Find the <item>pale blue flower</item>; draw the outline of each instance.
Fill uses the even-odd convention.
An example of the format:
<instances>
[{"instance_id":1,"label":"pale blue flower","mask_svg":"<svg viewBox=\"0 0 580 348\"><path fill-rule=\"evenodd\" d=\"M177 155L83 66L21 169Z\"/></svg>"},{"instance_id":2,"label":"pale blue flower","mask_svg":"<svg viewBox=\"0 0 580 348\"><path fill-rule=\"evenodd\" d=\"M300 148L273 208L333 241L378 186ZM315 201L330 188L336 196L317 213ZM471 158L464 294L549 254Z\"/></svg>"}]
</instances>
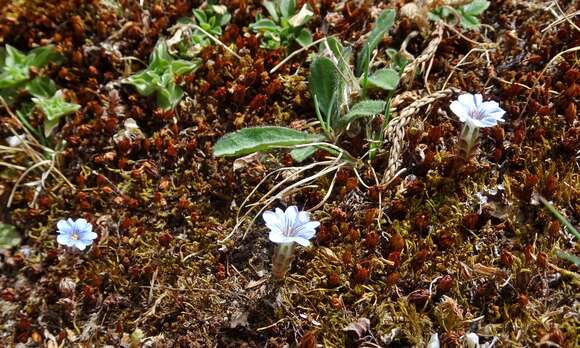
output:
<instances>
[{"instance_id":1,"label":"pale blue flower","mask_svg":"<svg viewBox=\"0 0 580 348\"><path fill-rule=\"evenodd\" d=\"M504 122L503 117L505 112L496 101L487 101L483 102L482 95L466 93L457 97L459 98L451 103L450 108L459 118L463 122L474 128L480 128L493 127L499 122Z\"/></svg>"},{"instance_id":2,"label":"pale blue flower","mask_svg":"<svg viewBox=\"0 0 580 348\"><path fill-rule=\"evenodd\" d=\"M92 244L93 240L97 238L97 234L92 231L92 225L86 220L81 218L74 221L70 218L63 220L58 221L57 225L58 231L57 242L62 245L73 247L83 250L88 246Z\"/></svg>"},{"instance_id":3,"label":"pale blue flower","mask_svg":"<svg viewBox=\"0 0 580 348\"><path fill-rule=\"evenodd\" d=\"M303 246L310 246L310 240L316 233L316 229L321 224L317 221L310 221L309 213L305 211L299 211L296 206L290 206L284 211L278 207L274 211L264 211L263 218L267 227L270 229L269 236L270 241L280 244L291 243L295 242Z\"/></svg>"}]
</instances>

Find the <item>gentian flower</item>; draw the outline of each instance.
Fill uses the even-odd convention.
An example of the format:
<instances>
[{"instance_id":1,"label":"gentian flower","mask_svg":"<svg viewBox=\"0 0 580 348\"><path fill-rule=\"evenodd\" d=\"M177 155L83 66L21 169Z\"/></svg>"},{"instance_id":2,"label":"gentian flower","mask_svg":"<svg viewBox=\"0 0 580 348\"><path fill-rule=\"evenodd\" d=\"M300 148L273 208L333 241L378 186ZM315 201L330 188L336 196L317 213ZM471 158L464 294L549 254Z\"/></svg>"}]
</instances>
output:
<instances>
[{"instance_id":1,"label":"gentian flower","mask_svg":"<svg viewBox=\"0 0 580 348\"><path fill-rule=\"evenodd\" d=\"M475 95L467 93L460 96L456 100L451 103L450 108L459 118L463 122L470 125L472 127L480 128L493 127L499 122L504 122L503 117L505 111L499 107L498 103L494 101L488 101L482 102L482 94L475 94Z\"/></svg>"},{"instance_id":2,"label":"gentian flower","mask_svg":"<svg viewBox=\"0 0 580 348\"><path fill-rule=\"evenodd\" d=\"M303 246L310 246L309 239L313 238L316 232L316 228L321 224L316 221L310 221L310 217L308 212L304 211L299 212L297 206L290 206L284 212L281 208L276 208L275 212L271 211L267 211L263 213L263 218L267 226L270 230L269 235L269 239L273 242L278 244L295 242Z\"/></svg>"},{"instance_id":3,"label":"gentian flower","mask_svg":"<svg viewBox=\"0 0 580 348\"><path fill-rule=\"evenodd\" d=\"M494 101L489 101L483 102L482 94L472 94L468 93L460 96L456 100L451 103L450 108L459 118L464 124L460 137L460 149L463 156L466 160L471 156L479 138L479 128L483 128L492 127L498 124L498 122L505 122L503 118L505 111L499 107L498 103Z\"/></svg>"},{"instance_id":4,"label":"gentian flower","mask_svg":"<svg viewBox=\"0 0 580 348\"><path fill-rule=\"evenodd\" d=\"M284 211L277 207L275 211L267 211L263 213L263 218L267 226L270 230L269 235L269 239L278 245L273 258L272 274L279 279L283 278L286 273L289 269L294 258L295 247L297 243L303 246L310 246L309 239L313 238L320 223L316 221L310 221L309 213L305 211L299 211L296 206L290 206Z\"/></svg>"},{"instance_id":5,"label":"gentian flower","mask_svg":"<svg viewBox=\"0 0 580 348\"><path fill-rule=\"evenodd\" d=\"M58 221L57 226L59 235L57 237L57 242L62 245L73 247L83 250L88 246L92 244L93 240L97 238L97 234L92 231L92 225L82 218L74 221L70 218L69 219Z\"/></svg>"}]
</instances>

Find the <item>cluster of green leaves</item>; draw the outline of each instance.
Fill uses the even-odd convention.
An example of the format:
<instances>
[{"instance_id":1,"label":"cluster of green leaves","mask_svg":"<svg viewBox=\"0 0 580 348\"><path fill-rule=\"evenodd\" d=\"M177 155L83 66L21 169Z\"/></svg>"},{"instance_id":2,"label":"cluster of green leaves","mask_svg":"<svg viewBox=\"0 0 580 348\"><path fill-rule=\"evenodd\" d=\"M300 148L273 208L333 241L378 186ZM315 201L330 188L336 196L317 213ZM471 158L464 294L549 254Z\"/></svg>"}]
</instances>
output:
<instances>
[{"instance_id":1,"label":"cluster of green leaves","mask_svg":"<svg viewBox=\"0 0 580 348\"><path fill-rule=\"evenodd\" d=\"M184 92L182 88L177 85L175 79L180 76L190 73L199 67L199 60L191 61L175 59L168 53L167 45L165 40L160 39L157 44L150 57L150 61L147 69L141 71L125 79L123 83L129 84L136 88L139 93L144 96L149 96L156 93L157 103L162 109L171 109L175 107L183 97Z\"/></svg>"},{"instance_id":2,"label":"cluster of green leaves","mask_svg":"<svg viewBox=\"0 0 580 348\"><path fill-rule=\"evenodd\" d=\"M551 204L544 198L540 196L540 200L544 205L556 218L561 224L565 226L568 231L573 234L577 241L580 242L580 232L573 226L571 222L567 219ZM577 266L580 266L580 257L567 253L559 251L558 250L557 254L560 258L564 259L573 263Z\"/></svg>"},{"instance_id":3,"label":"cluster of green leaves","mask_svg":"<svg viewBox=\"0 0 580 348\"><path fill-rule=\"evenodd\" d=\"M36 48L26 54L8 44L0 54L0 96L10 105L14 104L21 91L25 90L32 97L30 101L23 102L20 108L16 113L23 124L40 140L46 144L45 137L48 137L58 124L60 118L79 109L79 105L66 102L62 91L58 90L54 82L41 74L43 68L50 62L57 64L62 63L62 57L58 55L51 45ZM44 114L44 131L32 127L29 121L32 113L37 110Z\"/></svg>"},{"instance_id":4,"label":"cluster of green leaves","mask_svg":"<svg viewBox=\"0 0 580 348\"><path fill-rule=\"evenodd\" d=\"M304 47L312 43L312 34L305 26L314 13L309 9L306 3L297 13L296 0L276 0L275 2L271 1L264 1L263 4L271 18L265 18L258 15L256 22L251 24L250 27L254 32L261 33L263 36L261 47L268 49L276 49L282 47L289 47L293 42L297 42L300 46Z\"/></svg>"},{"instance_id":5,"label":"cluster of green leaves","mask_svg":"<svg viewBox=\"0 0 580 348\"><path fill-rule=\"evenodd\" d=\"M456 9L446 6L439 7L429 14L429 18L435 21L440 20L444 20L446 21L455 17L459 19L459 24L466 29L476 29L480 27L481 23L477 17L481 15L489 6L490 2L486 0L475 0Z\"/></svg>"},{"instance_id":6,"label":"cluster of green leaves","mask_svg":"<svg viewBox=\"0 0 580 348\"><path fill-rule=\"evenodd\" d=\"M211 44L211 40L206 33L217 37L221 36L223 32L222 27L226 26L231 21L231 14L227 12L227 7L222 5L216 5L211 1L203 7L193 10L193 18L181 18L175 27L177 36L175 36L176 44L174 47L176 48L180 57L184 57L191 58L196 56L204 48Z\"/></svg>"},{"instance_id":7,"label":"cluster of green leaves","mask_svg":"<svg viewBox=\"0 0 580 348\"><path fill-rule=\"evenodd\" d=\"M408 61L394 49L387 52L391 60L391 66L375 71L369 71L371 55L395 21L395 10L386 10L379 17L368 39L357 56L354 70L350 64L352 53L351 47L344 47L336 38L328 38L321 46L321 54L314 59L310 67L309 85L314 104L315 111L323 132L322 134L310 134L283 127L262 127L248 128L223 136L214 147L214 156L242 156L258 151L267 151L277 148L292 147L291 155L298 162L308 159L319 147L337 155L341 137L353 122L363 119L369 141L371 160L382 143L384 130L389 121L390 101L398 85L403 70ZM367 90L372 88L387 91L386 100L367 99ZM374 117L381 117L382 121L379 129L373 129ZM342 155L347 154L343 150Z\"/></svg>"}]
</instances>

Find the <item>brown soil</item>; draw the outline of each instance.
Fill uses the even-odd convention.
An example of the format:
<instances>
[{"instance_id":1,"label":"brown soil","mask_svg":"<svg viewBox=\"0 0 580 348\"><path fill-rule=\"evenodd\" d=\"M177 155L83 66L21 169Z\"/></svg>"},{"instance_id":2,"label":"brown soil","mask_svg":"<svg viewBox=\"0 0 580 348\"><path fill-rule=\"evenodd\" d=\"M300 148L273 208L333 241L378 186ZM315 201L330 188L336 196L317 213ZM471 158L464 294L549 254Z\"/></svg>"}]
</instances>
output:
<instances>
[{"instance_id":1,"label":"brown soil","mask_svg":"<svg viewBox=\"0 0 580 348\"><path fill-rule=\"evenodd\" d=\"M154 97L143 97L118 80L142 68L156 42L178 18L189 15L198 2L178 1L171 5L139 6L137 1L120 1L120 12L97 1L14 2L5 5L0 15L0 42L25 50L53 42L67 62L48 73L60 87L68 89L82 108L63 122L51 141L66 140L59 168L74 185L74 189L51 177L38 198L32 188L18 187L11 208L4 209L19 173L0 168L0 219L17 227L23 239L21 245L0 255L0 339L5 345L88 346L276 347L293 346L424 346L433 332L438 332L443 346L462 346L461 336L476 331L482 343L498 339L495 347L542 346L578 347L579 325L578 267L556 256L557 249L578 255L577 245L543 206L534 202L536 193L548 198L576 227L580 221L579 124L580 69L577 49L580 45L580 18L577 14L544 30L557 19L543 1L494 1L481 18L484 25L480 32L445 27L427 79L430 92L452 87L498 101L507 112L505 124L484 131L476 157L458 170L452 169L460 124L447 106L456 95L440 99L418 112L408 125L402 166L408 170L389 186L364 188L351 170L341 171L329 201L312 215L322 223L312 248L301 249L285 281L275 282L269 277L272 248L261 218L244 234L248 224L223 243L236 223L236 208L269 171L291 163L287 154L267 155L234 173L232 159L212 157L212 146L224 133L255 125L299 126L301 120L315 119L307 84L308 54L299 54L272 75L267 72L285 57L285 51L265 51L247 28L261 9L258 1L225 1L233 18L221 39L242 57L241 61L217 45L202 51L203 67L183 79L187 96L175 111L166 112L156 108ZM341 39L360 45L360 36L370 30L377 7L401 7L404 2L348 1L343 11L332 14L336 1L318 1L317 17L309 24L316 38L336 33ZM89 219L99 236L88 252L69 252L56 243L56 221L69 217ZM325 196L331 177L323 178L313 187L284 198L278 206L293 204L306 208L314 206ZM418 25L413 20L397 15L396 24L380 46L397 48ZM145 137L115 144L112 139L128 117L136 120ZM429 31L410 40L407 51L418 57L428 44L435 26L432 22ZM404 89L425 96L424 71ZM372 165L381 174L386 166L388 148ZM568 15L580 9L573 1L558 3ZM6 109L0 109L0 124L13 124ZM30 167L27 157L10 157L11 163ZM364 182L373 183L371 170L361 172ZM481 207L476 192L489 198ZM271 180L259 191L263 194L275 183ZM12 134L2 125L0 139ZM377 226L379 207L383 210L382 224ZM332 26L323 20L333 15ZM42 174L34 170L29 180Z\"/></svg>"}]
</instances>

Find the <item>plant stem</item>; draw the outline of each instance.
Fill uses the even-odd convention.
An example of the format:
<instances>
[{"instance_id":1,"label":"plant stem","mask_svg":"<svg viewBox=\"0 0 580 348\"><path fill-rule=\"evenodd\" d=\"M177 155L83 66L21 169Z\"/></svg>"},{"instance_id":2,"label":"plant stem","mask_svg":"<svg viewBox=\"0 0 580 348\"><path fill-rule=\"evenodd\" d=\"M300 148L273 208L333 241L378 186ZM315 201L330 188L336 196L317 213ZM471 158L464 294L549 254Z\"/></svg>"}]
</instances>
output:
<instances>
[{"instance_id":1,"label":"plant stem","mask_svg":"<svg viewBox=\"0 0 580 348\"><path fill-rule=\"evenodd\" d=\"M289 243L282 243L278 245L276 250L274 254L273 260L272 273L274 277L278 279L282 279L290 268L292 262L294 258L295 246L294 241Z\"/></svg>"},{"instance_id":2,"label":"plant stem","mask_svg":"<svg viewBox=\"0 0 580 348\"><path fill-rule=\"evenodd\" d=\"M479 128L473 127L466 123L464 125L460 135L459 144L459 149L462 156L467 162L472 155L479 138Z\"/></svg>"}]
</instances>

